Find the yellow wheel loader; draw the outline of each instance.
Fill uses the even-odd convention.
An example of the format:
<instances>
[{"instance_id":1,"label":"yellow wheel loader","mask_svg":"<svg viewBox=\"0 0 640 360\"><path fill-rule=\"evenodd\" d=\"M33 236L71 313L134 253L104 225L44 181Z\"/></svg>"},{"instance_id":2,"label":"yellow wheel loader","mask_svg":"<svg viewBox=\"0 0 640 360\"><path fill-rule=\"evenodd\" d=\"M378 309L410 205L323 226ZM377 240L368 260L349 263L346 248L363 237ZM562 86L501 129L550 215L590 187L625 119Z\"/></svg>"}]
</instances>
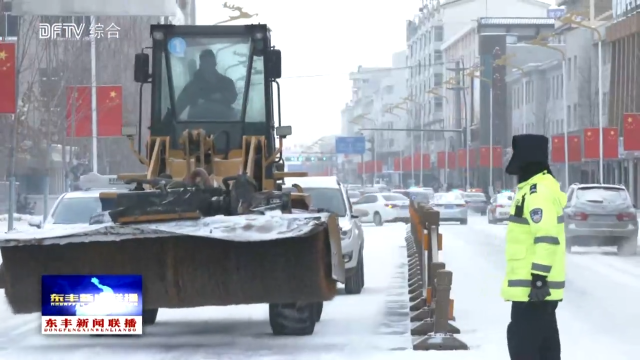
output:
<instances>
[{"instance_id":1,"label":"yellow wheel loader","mask_svg":"<svg viewBox=\"0 0 640 360\"><path fill-rule=\"evenodd\" d=\"M151 32L153 45L135 56L134 78L142 90L144 85L151 85L150 136L144 149L134 141L142 122L142 109L138 127L123 128L123 135L128 137L134 154L147 168L146 173L120 174L118 178L134 186L132 191L99 193L103 212L94 215L89 225L75 225L68 228L9 233L0 236L0 247L4 261L0 282L4 283L7 300L16 314L39 312L41 308L40 277L46 274L141 274L143 278L144 324L154 324L159 308L185 308L205 306L268 303L271 328L276 335L310 335L320 318L323 302L335 296L337 282L344 283L344 268L338 222L335 215L310 211L309 198L298 185L296 193L281 193L284 178L305 177L306 173L285 173L282 152L283 139L291 133L291 126L280 126L280 103L281 52L272 47L270 31L266 25L226 26L196 26L152 25Z\"/></svg>"}]
</instances>

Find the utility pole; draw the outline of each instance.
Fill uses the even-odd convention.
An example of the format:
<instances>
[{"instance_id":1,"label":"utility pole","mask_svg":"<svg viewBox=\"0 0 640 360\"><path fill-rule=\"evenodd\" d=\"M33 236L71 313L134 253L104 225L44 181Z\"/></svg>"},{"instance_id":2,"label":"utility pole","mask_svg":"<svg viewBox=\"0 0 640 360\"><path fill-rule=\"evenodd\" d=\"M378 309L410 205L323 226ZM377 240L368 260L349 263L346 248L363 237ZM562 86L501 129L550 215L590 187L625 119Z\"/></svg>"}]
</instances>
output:
<instances>
[{"instance_id":1,"label":"utility pole","mask_svg":"<svg viewBox=\"0 0 640 360\"><path fill-rule=\"evenodd\" d=\"M455 73L456 85L451 87L447 87L447 90L454 91L454 114L455 128L468 129L469 127L468 121L466 121L466 106L465 109L465 118L463 122L463 114L462 110L463 106L462 98L466 88L463 83L461 84L461 78L463 82L465 73L471 69L463 67L461 61L455 61L455 68L447 68L448 71L452 71ZM466 153L466 170L460 169L466 173L466 184L465 188L470 189L469 178L469 142L465 133L461 132L459 141L465 149ZM448 155L449 150L448 147L446 150ZM452 144L448 145L452 147Z\"/></svg>"}]
</instances>

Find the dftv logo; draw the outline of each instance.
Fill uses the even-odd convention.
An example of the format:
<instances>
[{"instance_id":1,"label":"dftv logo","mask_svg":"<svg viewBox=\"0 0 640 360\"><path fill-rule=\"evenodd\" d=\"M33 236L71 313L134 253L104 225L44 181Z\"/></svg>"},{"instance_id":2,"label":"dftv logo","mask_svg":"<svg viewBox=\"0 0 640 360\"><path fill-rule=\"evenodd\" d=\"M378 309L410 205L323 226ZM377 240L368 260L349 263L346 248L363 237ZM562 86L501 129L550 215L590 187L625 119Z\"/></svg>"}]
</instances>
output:
<instances>
[{"instance_id":1,"label":"dftv logo","mask_svg":"<svg viewBox=\"0 0 640 360\"><path fill-rule=\"evenodd\" d=\"M80 40L84 31L86 24L64 23L58 23L52 24L40 23L39 26L39 39L73 39Z\"/></svg>"}]
</instances>

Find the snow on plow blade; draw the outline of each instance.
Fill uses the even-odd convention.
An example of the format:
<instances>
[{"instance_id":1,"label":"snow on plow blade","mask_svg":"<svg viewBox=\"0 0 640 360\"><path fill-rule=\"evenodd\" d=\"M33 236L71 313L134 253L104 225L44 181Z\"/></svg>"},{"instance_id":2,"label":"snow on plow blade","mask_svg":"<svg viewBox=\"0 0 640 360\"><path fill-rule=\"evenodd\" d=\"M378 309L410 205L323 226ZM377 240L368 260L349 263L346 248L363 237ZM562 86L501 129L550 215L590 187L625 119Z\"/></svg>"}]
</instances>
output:
<instances>
[{"instance_id":1,"label":"snow on plow blade","mask_svg":"<svg viewBox=\"0 0 640 360\"><path fill-rule=\"evenodd\" d=\"M141 274L143 278L144 308L183 308L203 306L262 303L285 303L329 300L336 295L336 281L344 282L344 267L338 223L336 215L316 214L248 215L228 217L221 216L171 222L127 225L102 224L4 234L0 236L0 244L3 262L6 297L14 313L21 314L41 311L41 276L45 274Z\"/></svg>"}]
</instances>

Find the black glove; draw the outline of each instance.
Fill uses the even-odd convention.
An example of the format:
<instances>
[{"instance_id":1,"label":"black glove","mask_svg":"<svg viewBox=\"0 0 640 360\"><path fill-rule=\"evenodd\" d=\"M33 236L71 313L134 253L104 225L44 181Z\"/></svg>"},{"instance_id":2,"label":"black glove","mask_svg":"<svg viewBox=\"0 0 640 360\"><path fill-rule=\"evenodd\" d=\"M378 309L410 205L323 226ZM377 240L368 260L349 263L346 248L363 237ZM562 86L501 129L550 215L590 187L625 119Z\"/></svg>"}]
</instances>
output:
<instances>
[{"instance_id":1,"label":"black glove","mask_svg":"<svg viewBox=\"0 0 640 360\"><path fill-rule=\"evenodd\" d=\"M529 296L529 301L542 301L551 295L550 290L548 286L546 277L542 275L536 274L532 274L531 289Z\"/></svg>"}]
</instances>

